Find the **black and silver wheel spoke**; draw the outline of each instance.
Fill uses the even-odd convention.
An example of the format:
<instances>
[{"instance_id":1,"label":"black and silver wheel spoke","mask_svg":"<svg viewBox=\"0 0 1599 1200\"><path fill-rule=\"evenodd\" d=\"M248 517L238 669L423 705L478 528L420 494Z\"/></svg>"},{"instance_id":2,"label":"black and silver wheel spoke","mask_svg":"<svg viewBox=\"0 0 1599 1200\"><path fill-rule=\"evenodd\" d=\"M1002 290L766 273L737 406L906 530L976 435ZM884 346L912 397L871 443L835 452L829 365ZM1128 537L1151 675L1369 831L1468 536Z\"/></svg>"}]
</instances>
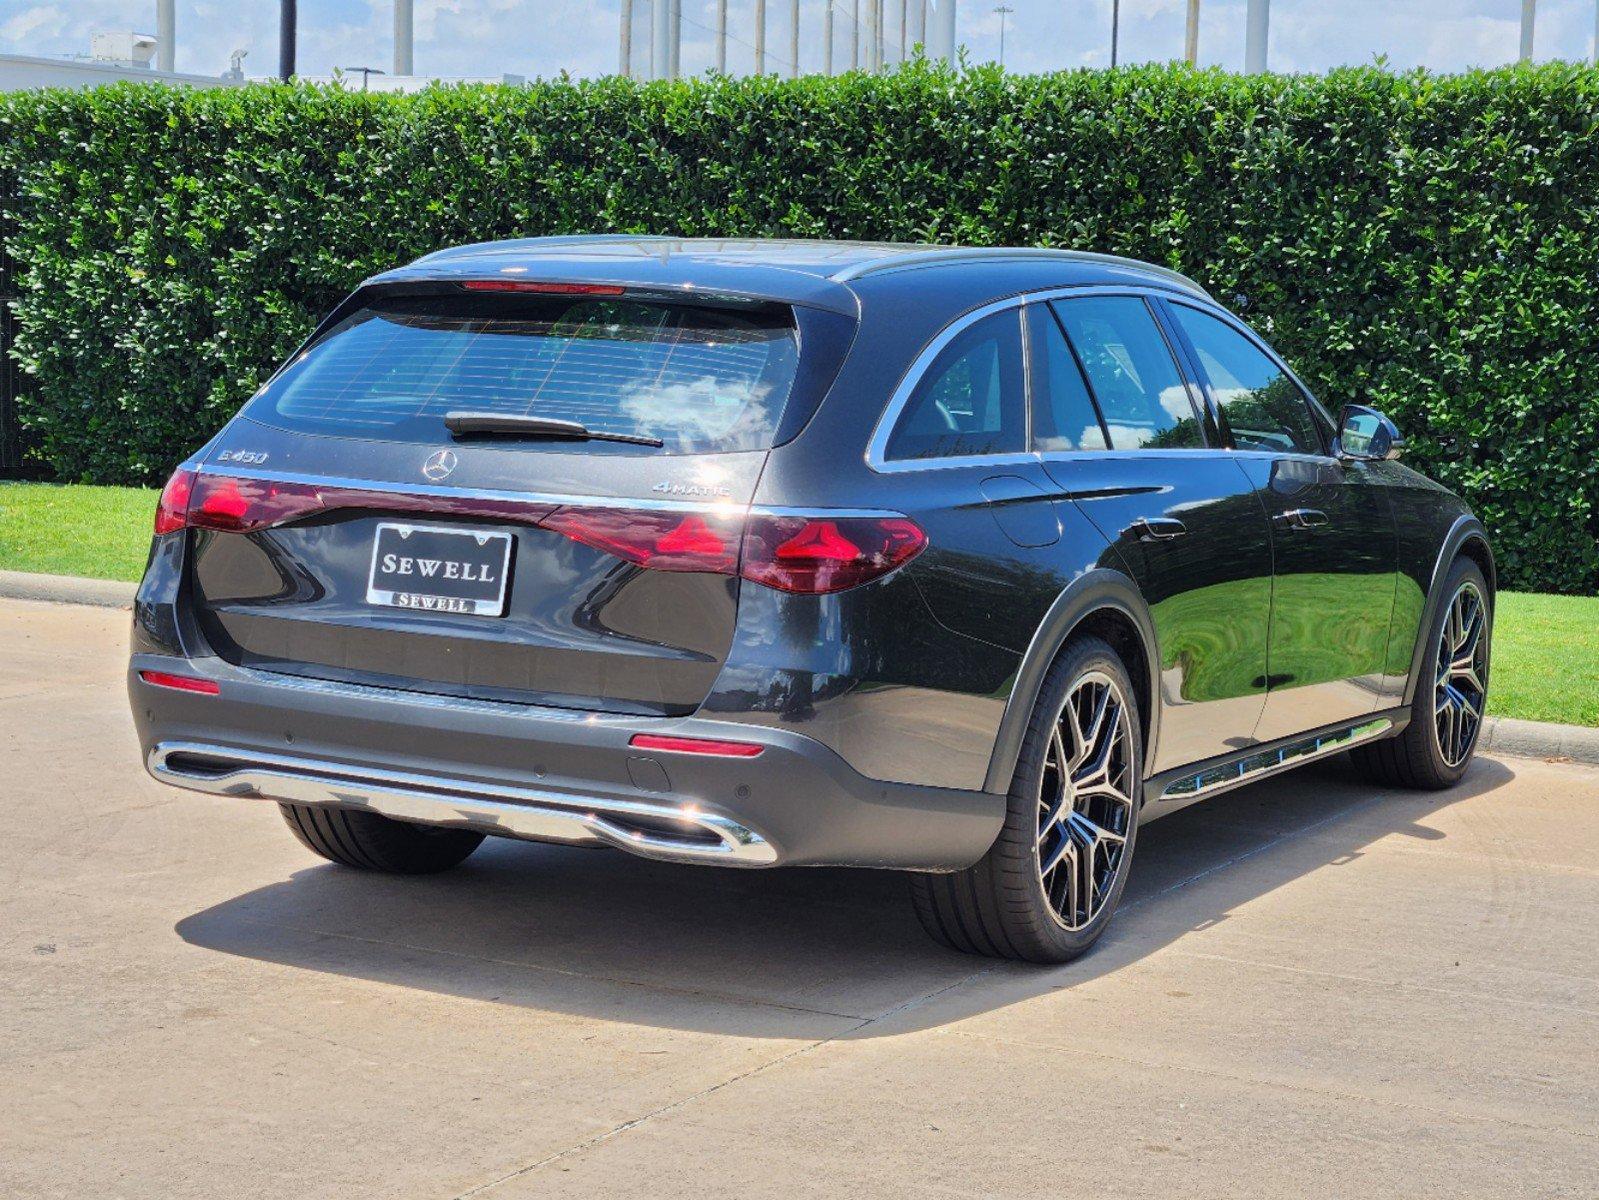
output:
<instances>
[{"instance_id":1,"label":"black and silver wheel spoke","mask_svg":"<svg viewBox=\"0 0 1599 1200\"><path fill-rule=\"evenodd\" d=\"M1110 677L1095 670L1076 681L1056 721L1042 775L1038 802L1037 859L1042 886L1057 919L1073 930L1086 926L1098 915L1113 888L1125 858L1125 847L1134 817L1129 709L1119 687Z\"/></svg>"},{"instance_id":2,"label":"black and silver wheel spoke","mask_svg":"<svg viewBox=\"0 0 1599 1200\"><path fill-rule=\"evenodd\" d=\"M1468 757L1482 720L1486 689L1487 665L1486 610L1483 597L1476 584L1467 580L1452 596L1439 636L1435 657L1434 726L1439 751L1446 765L1457 768Z\"/></svg>"}]
</instances>

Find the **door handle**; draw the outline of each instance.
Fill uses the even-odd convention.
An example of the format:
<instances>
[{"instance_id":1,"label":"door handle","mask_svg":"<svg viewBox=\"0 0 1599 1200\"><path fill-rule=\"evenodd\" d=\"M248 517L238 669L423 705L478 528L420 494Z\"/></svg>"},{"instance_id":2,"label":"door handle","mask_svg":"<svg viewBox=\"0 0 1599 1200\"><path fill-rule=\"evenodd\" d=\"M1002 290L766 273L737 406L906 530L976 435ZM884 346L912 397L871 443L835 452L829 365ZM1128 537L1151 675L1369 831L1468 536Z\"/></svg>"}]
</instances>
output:
<instances>
[{"instance_id":1,"label":"door handle","mask_svg":"<svg viewBox=\"0 0 1599 1200\"><path fill-rule=\"evenodd\" d=\"M1187 533L1187 529L1183 522L1174 518L1158 517L1160 518L1138 518L1121 532L1124 537L1144 541L1160 541L1174 539Z\"/></svg>"},{"instance_id":2,"label":"door handle","mask_svg":"<svg viewBox=\"0 0 1599 1200\"><path fill-rule=\"evenodd\" d=\"M1328 517L1324 511L1303 508L1284 511L1278 514L1278 519L1288 527L1294 529L1310 529L1328 525Z\"/></svg>"}]
</instances>

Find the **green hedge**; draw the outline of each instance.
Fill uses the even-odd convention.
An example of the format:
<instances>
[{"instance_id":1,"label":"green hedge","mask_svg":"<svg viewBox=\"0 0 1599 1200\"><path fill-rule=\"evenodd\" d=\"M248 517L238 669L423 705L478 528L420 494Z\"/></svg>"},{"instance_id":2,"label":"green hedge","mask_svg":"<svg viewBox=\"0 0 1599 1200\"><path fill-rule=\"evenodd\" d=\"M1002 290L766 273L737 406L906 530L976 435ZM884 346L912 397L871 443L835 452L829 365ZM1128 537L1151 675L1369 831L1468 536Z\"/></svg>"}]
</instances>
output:
<instances>
[{"instance_id":1,"label":"green hedge","mask_svg":"<svg viewBox=\"0 0 1599 1200\"><path fill-rule=\"evenodd\" d=\"M439 89L407 97L275 85L205 92L138 86L0 97L0 195L20 285L16 354L31 382L20 411L36 451L61 479L151 483L220 424L333 302L365 275L446 244L512 235L623 231L1044 244L1100 249L1158 261L1193 274L1268 334L1333 408L1354 399L1387 409L1410 438L1410 461L1466 495L1494 533L1506 583L1525 589L1599 592L1599 71L1559 65L1441 77L1360 69L1316 77L1243 77L1159 67L1025 77L913 67L889 76L637 84L621 81Z\"/></svg>"}]
</instances>

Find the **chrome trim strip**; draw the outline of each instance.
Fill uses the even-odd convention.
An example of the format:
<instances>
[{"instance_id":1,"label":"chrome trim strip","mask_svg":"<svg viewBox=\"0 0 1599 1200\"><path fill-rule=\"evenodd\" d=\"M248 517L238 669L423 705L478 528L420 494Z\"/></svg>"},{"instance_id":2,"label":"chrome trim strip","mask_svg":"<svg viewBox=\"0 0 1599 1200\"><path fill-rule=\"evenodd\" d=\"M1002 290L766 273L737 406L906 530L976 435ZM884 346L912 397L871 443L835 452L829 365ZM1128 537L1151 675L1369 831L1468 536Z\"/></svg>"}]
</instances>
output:
<instances>
[{"instance_id":1,"label":"chrome trim strip","mask_svg":"<svg viewBox=\"0 0 1599 1200\"><path fill-rule=\"evenodd\" d=\"M1167 785L1157 798L1161 801L1202 797L1265 778L1282 771L1378 737L1392 729L1393 721L1384 717L1352 725L1345 729L1295 741L1274 750L1263 751L1177 779Z\"/></svg>"},{"instance_id":2,"label":"chrome trim strip","mask_svg":"<svg viewBox=\"0 0 1599 1200\"><path fill-rule=\"evenodd\" d=\"M739 823L688 804L647 803L339 765L319 760L275 755L199 743L163 741L152 749L145 764L150 775L165 784L215 795L276 800L372 812L396 819L535 841L615 847L650 859L757 867L775 864L778 852L764 837ZM715 842L681 839L627 825L630 819L682 822ZM218 771L186 770L170 761L176 755L192 755L220 761L224 766Z\"/></svg>"}]
</instances>

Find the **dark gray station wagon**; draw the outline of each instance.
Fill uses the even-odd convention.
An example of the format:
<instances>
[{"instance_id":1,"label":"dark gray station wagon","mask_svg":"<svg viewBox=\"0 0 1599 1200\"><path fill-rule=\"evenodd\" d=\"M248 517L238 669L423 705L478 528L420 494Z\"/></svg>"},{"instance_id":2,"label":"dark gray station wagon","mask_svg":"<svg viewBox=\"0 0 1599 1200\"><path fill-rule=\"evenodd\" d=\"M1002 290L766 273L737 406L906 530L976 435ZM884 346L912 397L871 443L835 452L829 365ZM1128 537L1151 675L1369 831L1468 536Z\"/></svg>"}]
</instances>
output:
<instances>
[{"instance_id":1,"label":"dark gray station wagon","mask_svg":"<svg viewBox=\"0 0 1599 1200\"><path fill-rule=\"evenodd\" d=\"M617 848L650 858L732 866L839 864L908 870L916 908L933 937L962 950L1054 962L1087 950L1117 907L1142 823L1206 796L1347 748L1386 783L1438 788L1457 781L1474 751L1486 694L1495 569L1484 531L1458 498L1397 462L1399 436L1379 411L1350 405L1335 423L1270 347L1187 278L1135 261L1060 251L628 238L551 238L453 248L371 279L343 302L222 432L175 472L164 493L136 610L129 688L147 768L158 780L207 793L275 800L306 847L347 867L414 873L454 867L488 835Z\"/></svg>"}]
</instances>

